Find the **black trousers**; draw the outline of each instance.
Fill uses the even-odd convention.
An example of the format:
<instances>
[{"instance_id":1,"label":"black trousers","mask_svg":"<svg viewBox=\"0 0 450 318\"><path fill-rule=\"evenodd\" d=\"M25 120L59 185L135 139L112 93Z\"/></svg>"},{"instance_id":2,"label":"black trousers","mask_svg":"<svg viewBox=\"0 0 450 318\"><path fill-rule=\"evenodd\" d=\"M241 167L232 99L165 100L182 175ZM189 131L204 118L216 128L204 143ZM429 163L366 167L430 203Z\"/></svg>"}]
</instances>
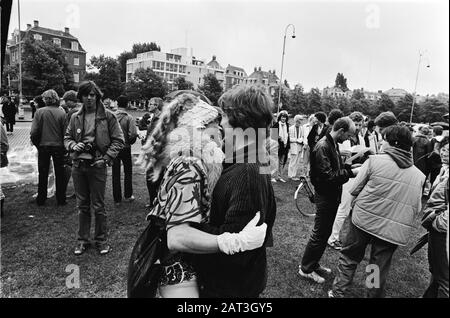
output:
<instances>
[{"instance_id":1,"label":"black trousers","mask_svg":"<svg viewBox=\"0 0 450 318\"><path fill-rule=\"evenodd\" d=\"M13 130L14 124L10 122L6 122L6 128L7 132L13 132Z\"/></svg>"},{"instance_id":2,"label":"black trousers","mask_svg":"<svg viewBox=\"0 0 450 318\"><path fill-rule=\"evenodd\" d=\"M446 233L440 233L433 229L429 232L428 249L428 254L429 270L432 275L429 286L422 297L426 298L449 298L449 264L446 252L446 242L447 240Z\"/></svg>"},{"instance_id":3,"label":"black trousers","mask_svg":"<svg viewBox=\"0 0 450 318\"><path fill-rule=\"evenodd\" d=\"M124 169L124 198L129 198L133 195L132 178L132 166L131 147L126 147L121 150L116 158L114 159L112 167L112 175L113 197L115 202L121 202L122 198L121 179L121 162L123 163Z\"/></svg>"},{"instance_id":4,"label":"black trousers","mask_svg":"<svg viewBox=\"0 0 450 318\"><path fill-rule=\"evenodd\" d=\"M56 194L57 204L64 204L66 201L66 186L64 169L64 165L65 151L64 147L54 146L40 146L38 149L38 173L39 171L38 195L36 201L39 205L44 204L47 198L48 177L50 164L50 158L52 158L53 162L55 176Z\"/></svg>"},{"instance_id":5,"label":"black trousers","mask_svg":"<svg viewBox=\"0 0 450 318\"><path fill-rule=\"evenodd\" d=\"M302 259L301 268L304 273L311 273L320 267L319 262L326 248L328 239L331 234L333 225L339 204L340 196L326 196L315 193L316 210L316 214L314 222L314 225L311 236L308 242Z\"/></svg>"}]
</instances>

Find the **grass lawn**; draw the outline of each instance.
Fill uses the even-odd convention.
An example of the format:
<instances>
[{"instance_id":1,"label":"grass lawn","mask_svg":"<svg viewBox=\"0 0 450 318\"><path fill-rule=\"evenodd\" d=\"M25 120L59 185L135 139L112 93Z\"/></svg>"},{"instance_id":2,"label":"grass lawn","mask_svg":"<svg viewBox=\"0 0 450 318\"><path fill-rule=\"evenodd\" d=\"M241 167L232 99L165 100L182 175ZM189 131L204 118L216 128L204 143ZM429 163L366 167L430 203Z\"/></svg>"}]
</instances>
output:
<instances>
[{"instance_id":1,"label":"grass lawn","mask_svg":"<svg viewBox=\"0 0 450 318\"><path fill-rule=\"evenodd\" d=\"M37 190L37 186L28 185L13 189L5 189L5 216L1 222L1 297L126 297L126 276L128 260L135 240L146 225L144 219L146 213L145 206L148 195L142 172L136 169L133 182L136 200L131 203L122 203L120 207L115 207L112 200L111 177L108 176L106 199L106 205L108 216L109 240L113 249L107 256L99 256L93 248L81 256L75 256L72 252L76 242L77 222L77 213L74 199L70 199L67 206L57 207L54 198L49 199L44 207L37 207L32 201L31 197ZM328 247L321 263L332 268L333 273L323 285L316 285L299 277L297 273L300 260L310 234L313 221L298 214L292 198L296 183L292 182L284 184L277 182L274 186L277 202L277 216L274 228L274 247L268 249L268 264L269 270L267 288L261 297L294 298L312 297L316 298L325 297L335 274L339 253ZM429 277L426 247L411 257L409 251L424 230L418 226L408 247L399 247L394 256L388 279L386 292L388 297L420 297L426 288ZM368 263L366 258L360 265L356 274L351 297L364 297L365 267ZM78 265L80 270L80 288L66 288L66 279L71 272L66 272L66 267L71 264Z\"/></svg>"}]
</instances>

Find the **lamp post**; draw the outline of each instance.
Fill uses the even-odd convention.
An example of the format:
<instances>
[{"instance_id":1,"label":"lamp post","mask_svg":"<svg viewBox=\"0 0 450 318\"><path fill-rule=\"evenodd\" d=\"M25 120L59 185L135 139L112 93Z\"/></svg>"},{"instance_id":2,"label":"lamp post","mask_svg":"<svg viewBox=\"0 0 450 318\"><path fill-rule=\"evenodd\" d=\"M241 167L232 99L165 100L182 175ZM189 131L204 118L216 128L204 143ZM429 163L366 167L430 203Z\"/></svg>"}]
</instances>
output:
<instances>
[{"instance_id":1,"label":"lamp post","mask_svg":"<svg viewBox=\"0 0 450 318\"><path fill-rule=\"evenodd\" d=\"M417 70L414 89L413 95L413 99L411 112L410 117L410 125L412 122L413 114L415 102L416 96L416 92L418 80L420 68L420 63L421 65L422 58L426 51L422 52L423 51L419 51L419 58ZM428 62L427 67L428 69L430 66Z\"/></svg>"},{"instance_id":2,"label":"lamp post","mask_svg":"<svg viewBox=\"0 0 450 318\"><path fill-rule=\"evenodd\" d=\"M278 116L280 111L281 97L282 83L283 79L282 78L283 74L284 60L285 50L286 34L289 27L290 26L292 26L293 30L292 38L295 38L295 26L292 24L288 24L286 27L284 34L283 48L282 57L281 69L280 78L279 90L278 103L277 118Z\"/></svg>"}]
</instances>

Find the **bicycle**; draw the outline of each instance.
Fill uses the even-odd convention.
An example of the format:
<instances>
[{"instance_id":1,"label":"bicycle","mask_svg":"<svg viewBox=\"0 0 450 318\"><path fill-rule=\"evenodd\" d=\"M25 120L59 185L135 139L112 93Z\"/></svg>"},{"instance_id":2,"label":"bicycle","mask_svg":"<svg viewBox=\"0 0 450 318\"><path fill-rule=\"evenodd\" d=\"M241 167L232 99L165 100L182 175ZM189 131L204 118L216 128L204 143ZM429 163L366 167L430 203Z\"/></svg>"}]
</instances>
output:
<instances>
[{"instance_id":1,"label":"bicycle","mask_svg":"<svg viewBox=\"0 0 450 318\"><path fill-rule=\"evenodd\" d=\"M305 176L300 177L300 182L294 194L294 200L296 204L297 210L304 216L311 217L315 216L316 210L315 208L314 193L310 184Z\"/></svg>"}]
</instances>

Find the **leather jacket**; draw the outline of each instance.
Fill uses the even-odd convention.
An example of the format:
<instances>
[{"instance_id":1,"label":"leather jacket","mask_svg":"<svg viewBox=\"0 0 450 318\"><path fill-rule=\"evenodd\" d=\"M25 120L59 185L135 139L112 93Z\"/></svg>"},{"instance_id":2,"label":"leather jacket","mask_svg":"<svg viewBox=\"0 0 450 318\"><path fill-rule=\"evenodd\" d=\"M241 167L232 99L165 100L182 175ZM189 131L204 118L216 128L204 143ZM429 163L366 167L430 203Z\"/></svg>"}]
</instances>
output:
<instances>
[{"instance_id":1,"label":"leather jacket","mask_svg":"<svg viewBox=\"0 0 450 318\"><path fill-rule=\"evenodd\" d=\"M354 176L349 165L345 167L339 154L339 147L334 141L330 134L327 133L323 138L318 141L312 152L310 160L311 167L310 174L311 181L316 191L319 195L323 195L335 197L340 201L340 199L342 192L342 185L347 182L350 178Z\"/></svg>"}]
</instances>

